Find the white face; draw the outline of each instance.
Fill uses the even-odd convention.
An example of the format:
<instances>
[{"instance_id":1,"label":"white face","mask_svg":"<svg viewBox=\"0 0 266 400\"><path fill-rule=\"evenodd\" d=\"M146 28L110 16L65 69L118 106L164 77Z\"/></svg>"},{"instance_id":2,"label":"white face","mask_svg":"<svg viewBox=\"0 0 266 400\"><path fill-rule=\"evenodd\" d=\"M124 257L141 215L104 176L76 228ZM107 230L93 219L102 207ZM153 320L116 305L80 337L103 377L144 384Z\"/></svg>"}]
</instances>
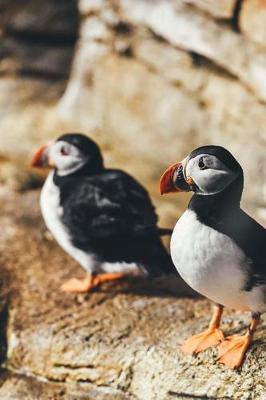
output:
<instances>
[{"instance_id":1,"label":"white face","mask_svg":"<svg viewBox=\"0 0 266 400\"><path fill-rule=\"evenodd\" d=\"M205 195L216 194L222 191L235 180L238 175L239 174L231 170L216 157L213 155L205 154L201 154L189 160L185 159L183 162L184 173L186 180L190 177L197 186L197 188L193 191L198 194Z\"/></svg>"},{"instance_id":2,"label":"white face","mask_svg":"<svg viewBox=\"0 0 266 400\"><path fill-rule=\"evenodd\" d=\"M86 163L88 159L82 154L76 146L72 145L65 141L61 140L51 144L48 148L48 155L49 163L57 169L58 174L62 176L67 175L74 172L82 167Z\"/></svg>"}]
</instances>

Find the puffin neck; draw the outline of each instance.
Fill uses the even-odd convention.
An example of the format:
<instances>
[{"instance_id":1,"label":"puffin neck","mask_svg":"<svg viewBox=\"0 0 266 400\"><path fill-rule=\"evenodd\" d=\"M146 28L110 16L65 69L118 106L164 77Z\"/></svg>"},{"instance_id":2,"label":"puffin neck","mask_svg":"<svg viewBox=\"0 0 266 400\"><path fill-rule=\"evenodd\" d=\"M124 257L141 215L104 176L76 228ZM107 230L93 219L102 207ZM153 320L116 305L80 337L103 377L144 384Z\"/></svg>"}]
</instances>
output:
<instances>
[{"instance_id":1,"label":"puffin neck","mask_svg":"<svg viewBox=\"0 0 266 400\"><path fill-rule=\"evenodd\" d=\"M71 179L86 177L92 176L100 173L103 171L104 167L102 160L98 160L97 162L93 162L89 161L86 163L80 168L73 172L66 175L60 175L57 170L55 170L54 175L54 182L56 183L60 183L65 181Z\"/></svg>"},{"instance_id":2,"label":"puffin neck","mask_svg":"<svg viewBox=\"0 0 266 400\"><path fill-rule=\"evenodd\" d=\"M193 211L197 214L198 218L204 222L210 220L219 220L227 216L231 215L233 211L240 208L240 202L241 200L244 182L243 175L243 171L226 189L221 192L216 194L208 195L204 195L194 194L189 204L188 208Z\"/></svg>"}]
</instances>

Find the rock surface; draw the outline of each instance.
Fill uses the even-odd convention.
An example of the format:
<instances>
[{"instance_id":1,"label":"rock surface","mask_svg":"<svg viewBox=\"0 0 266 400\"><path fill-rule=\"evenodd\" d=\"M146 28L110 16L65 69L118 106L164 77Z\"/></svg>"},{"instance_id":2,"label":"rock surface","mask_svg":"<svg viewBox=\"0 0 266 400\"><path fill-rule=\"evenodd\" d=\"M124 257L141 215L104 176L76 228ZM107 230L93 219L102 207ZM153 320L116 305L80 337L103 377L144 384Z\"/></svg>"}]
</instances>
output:
<instances>
[{"instance_id":1,"label":"rock surface","mask_svg":"<svg viewBox=\"0 0 266 400\"><path fill-rule=\"evenodd\" d=\"M237 0L224 0L217 2L219 1L213 0L183 0L188 4L192 4L209 13L216 18L223 19L231 19L234 13L235 8L236 6Z\"/></svg>"},{"instance_id":2,"label":"rock surface","mask_svg":"<svg viewBox=\"0 0 266 400\"><path fill-rule=\"evenodd\" d=\"M0 382L0 399L96 399L125 400L130 399L161 400L203 398L255 399L261 400L265 399L266 320L259 326L254 343L249 351L243 368L238 372L228 370L216 362L216 349L207 351L196 357L186 356L179 351L180 343L189 335L206 327L210 316L210 305L207 300L178 297L187 293L187 289L180 281L171 286L169 282L126 281L117 286L106 286L99 291L83 295L62 294L58 289L62 281L76 274L83 275L77 265L62 252L57 245L45 232L39 213L38 192L29 191L22 194L1 190L1 220L0 252L2 287L1 298L6 300L9 313L2 313L2 342L7 341L7 350ZM226 310L223 322L223 328L227 334L244 332L250 316Z\"/></svg>"},{"instance_id":3,"label":"rock surface","mask_svg":"<svg viewBox=\"0 0 266 400\"><path fill-rule=\"evenodd\" d=\"M243 0L240 16L240 21L239 25L243 33L252 40L265 47L266 41L266 2L263 0Z\"/></svg>"},{"instance_id":4,"label":"rock surface","mask_svg":"<svg viewBox=\"0 0 266 400\"><path fill-rule=\"evenodd\" d=\"M15 0L9 2L1 1L0 38L1 36L0 55L0 71L1 75L19 74L25 76L33 76L41 78L54 79L59 79L66 78L69 74L73 53L74 45L77 39L79 22L79 15L76 0L71 0L54 2L50 0L45 2L39 1L27 0L22 3Z\"/></svg>"}]
</instances>

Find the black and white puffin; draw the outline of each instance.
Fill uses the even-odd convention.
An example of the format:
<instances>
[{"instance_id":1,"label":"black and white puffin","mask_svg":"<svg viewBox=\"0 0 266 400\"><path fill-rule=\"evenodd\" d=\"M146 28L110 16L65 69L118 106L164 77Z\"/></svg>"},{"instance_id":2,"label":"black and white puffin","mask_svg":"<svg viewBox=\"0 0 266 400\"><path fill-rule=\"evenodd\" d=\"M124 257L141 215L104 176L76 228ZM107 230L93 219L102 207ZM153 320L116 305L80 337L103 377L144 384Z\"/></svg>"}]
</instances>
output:
<instances>
[{"instance_id":1,"label":"black and white puffin","mask_svg":"<svg viewBox=\"0 0 266 400\"><path fill-rule=\"evenodd\" d=\"M219 361L231 368L237 368L241 366L246 352L251 342L261 314L266 312L266 229L240 209L240 204L244 183L243 170L237 161L228 150L219 146L210 145L201 147L191 152L184 160L169 167L161 177L160 186L161 194L172 192L192 191L194 194L186 210L178 221L174 229L171 240L171 253L172 259L180 275L192 288L213 301L216 305L212 319L207 330L191 337L182 346L183 351L191 354L195 354L220 343L219 352ZM231 336L225 338L220 326L220 322L224 306L251 312L252 320L247 333L243 336Z\"/></svg>"},{"instance_id":2,"label":"black and white puffin","mask_svg":"<svg viewBox=\"0 0 266 400\"><path fill-rule=\"evenodd\" d=\"M52 169L47 178L41 192L40 202L42 214L46 225L61 247L77 261L87 271L87 276L83 279L72 278L60 287L63 291L83 292L95 287L106 281L120 279L127 273L149 274L157 276L176 272L169 255L161 242L160 235L172 233L170 230L157 228L157 216L147 191L134 179L123 171L104 168L102 155L97 144L84 134L63 134L55 141L43 146L37 150L32 159L32 167L48 167Z\"/></svg>"}]
</instances>

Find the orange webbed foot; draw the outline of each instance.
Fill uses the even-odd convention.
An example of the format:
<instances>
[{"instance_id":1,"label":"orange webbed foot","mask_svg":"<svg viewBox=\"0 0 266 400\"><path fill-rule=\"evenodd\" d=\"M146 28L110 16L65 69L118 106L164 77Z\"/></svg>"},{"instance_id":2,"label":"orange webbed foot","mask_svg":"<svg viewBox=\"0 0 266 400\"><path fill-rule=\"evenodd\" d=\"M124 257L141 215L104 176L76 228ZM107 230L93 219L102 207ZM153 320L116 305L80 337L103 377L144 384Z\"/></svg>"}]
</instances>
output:
<instances>
[{"instance_id":1,"label":"orange webbed foot","mask_svg":"<svg viewBox=\"0 0 266 400\"><path fill-rule=\"evenodd\" d=\"M205 350L213 346L217 346L220 342L224 340L224 335L222 331L218 328L208 328L207 330L201 333L195 335L187 339L184 343L181 348L183 352L191 354L196 354Z\"/></svg>"},{"instance_id":2,"label":"orange webbed foot","mask_svg":"<svg viewBox=\"0 0 266 400\"><path fill-rule=\"evenodd\" d=\"M72 278L66 282L61 286L61 290L65 292L84 293L89 291L97 287L106 282L120 279L124 277L123 273L108 273L104 274L90 275L82 279Z\"/></svg>"},{"instance_id":3,"label":"orange webbed foot","mask_svg":"<svg viewBox=\"0 0 266 400\"><path fill-rule=\"evenodd\" d=\"M72 278L70 279L61 286L61 290L65 292L70 292L83 293L88 291L93 288L92 276L88 276L88 277L81 279L76 278Z\"/></svg>"},{"instance_id":4,"label":"orange webbed foot","mask_svg":"<svg viewBox=\"0 0 266 400\"><path fill-rule=\"evenodd\" d=\"M118 272L119 273L108 273L98 274L94 276L94 282L95 286L101 285L103 283L118 280L122 279L125 275L126 274L122 273Z\"/></svg>"},{"instance_id":5,"label":"orange webbed foot","mask_svg":"<svg viewBox=\"0 0 266 400\"><path fill-rule=\"evenodd\" d=\"M219 362L223 364L232 369L236 369L240 367L243 363L245 356L246 352L248 349L252 339L250 335L247 334L243 336L229 336L220 344L218 358Z\"/></svg>"}]
</instances>

